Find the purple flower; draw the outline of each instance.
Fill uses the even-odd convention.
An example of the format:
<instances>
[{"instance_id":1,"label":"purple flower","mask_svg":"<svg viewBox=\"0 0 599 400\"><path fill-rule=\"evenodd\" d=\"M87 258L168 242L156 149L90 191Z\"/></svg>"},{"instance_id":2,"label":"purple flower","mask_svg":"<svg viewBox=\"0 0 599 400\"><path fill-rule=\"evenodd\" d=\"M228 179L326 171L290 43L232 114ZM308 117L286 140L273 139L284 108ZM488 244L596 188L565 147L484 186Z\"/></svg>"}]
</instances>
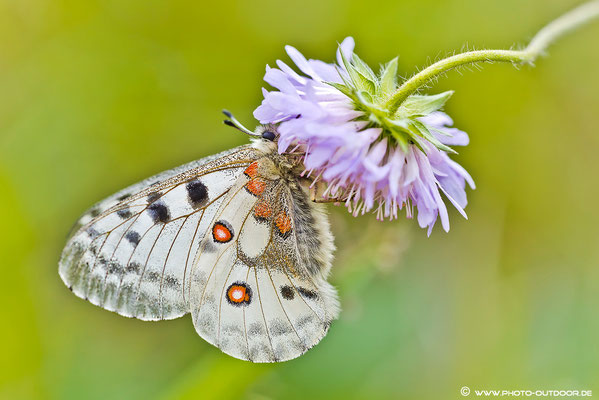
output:
<instances>
[{"instance_id":1,"label":"purple flower","mask_svg":"<svg viewBox=\"0 0 599 400\"><path fill-rule=\"evenodd\" d=\"M399 211L405 209L408 218L413 217L416 208L419 225L428 228L429 236L438 217L445 231L449 230L448 212L442 197L446 197L463 216L467 202L465 190L466 181L473 189L475 184L469 174L448 156L449 146L463 146L468 144L468 134L450 126L454 123L449 116L439 110L451 93L434 96L413 96L405 107L399 109L396 115L386 115L382 105L390 87L396 89L395 73L397 64L390 63L386 66L393 74L382 72L379 78L353 53L354 43L353 38L345 38L337 52L337 65L307 59L293 47L287 45L286 50L290 58L304 75L300 75L282 61L277 61L278 68L267 67L264 80L278 90L272 91L263 90L264 99L253 115L263 124L277 124L279 153L298 147L304 152L304 174L327 184L325 197L343 200L353 216L375 210L378 219L398 217Z\"/></svg>"}]
</instances>

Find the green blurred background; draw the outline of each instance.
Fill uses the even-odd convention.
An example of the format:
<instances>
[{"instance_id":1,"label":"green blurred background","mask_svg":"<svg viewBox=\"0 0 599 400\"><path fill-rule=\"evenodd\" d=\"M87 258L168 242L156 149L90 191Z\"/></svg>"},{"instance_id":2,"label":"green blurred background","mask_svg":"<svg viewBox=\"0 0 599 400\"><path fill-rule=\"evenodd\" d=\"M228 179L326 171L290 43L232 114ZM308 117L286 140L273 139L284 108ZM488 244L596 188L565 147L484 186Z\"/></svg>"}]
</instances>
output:
<instances>
[{"instance_id":1,"label":"green blurred background","mask_svg":"<svg viewBox=\"0 0 599 400\"><path fill-rule=\"evenodd\" d=\"M479 188L469 192L468 221L451 211L452 230L446 235L438 225L430 239L412 220L379 223L371 216L352 219L344 209L331 206L332 227L338 248L331 281L338 287L343 307L342 315L319 345L297 360L275 365L254 365L225 356L196 336L189 316L171 322L149 323L127 319L93 306L73 296L58 278L57 261L69 229L80 213L96 201L129 184L170 167L245 143L246 137L222 125L221 108L231 109L245 124L252 125L251 111L260 103L264 65L286 57L282 46L292 43L309 57L332 61L337 42L350 34L357 40L357 52L372 65L399 55L402 76L462 46L505 48L528 40L541 25L580 2L572 0L347 1L337 0L207 2L142 0L0 0L0 249L2 321L0 332L0 398L98 399L247 398L251 399L364 398L460 399L459 389L589 389L599 396L599 184L599 131L599 22L559 41L535 68L494 65L461 76L453 71L431 91L456 90L446 109L459 127L471 134L471 144L456 157L472 174Z\"/></svg>"}]
</instances>

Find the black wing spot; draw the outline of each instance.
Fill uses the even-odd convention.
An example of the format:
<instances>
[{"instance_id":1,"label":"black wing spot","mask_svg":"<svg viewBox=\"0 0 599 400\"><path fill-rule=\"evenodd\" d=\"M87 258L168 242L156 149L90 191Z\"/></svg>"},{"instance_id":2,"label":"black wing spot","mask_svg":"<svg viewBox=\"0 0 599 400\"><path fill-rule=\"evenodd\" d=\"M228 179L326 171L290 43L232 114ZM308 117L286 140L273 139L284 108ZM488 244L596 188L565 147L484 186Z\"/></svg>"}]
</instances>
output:
<instances>
[{"instance_id":1,"label":"black wing spot","mask_svg":"<svg viewBox=\"0 0 599 400\"><path fill-rule=\"evenodd\" d=\"M152 192L154 193L150 193L147 197L147 202L149 203L153 203L158 200L160 199L161 195L159 192Z\"/></svg>"},{"instance_id":2,"label":"black wing spot","mask_svg":"<svg viewBox=\"0 0 599 400\"><path fill-rule=\"evenodd\" d=\"M147 209L150 214L151 218L153 219L154 223L167 223L170 219L170 213L166 205L160 202L156 202L148 206Z\"/></svg>"},{"instance_id":3,"label":"black wing spot","mask_svg":"<svg viewBox=\"0 0 599 400\"><path fill-rule=\"evenodd\" d=\"M95 207L90 210L89 211L89 215L93 218L94 218L100 215L100 209L96 207Z\"/></svg>"},{"instance_id":4,"label":"black wing spot","mask_svg":"<svg viewBox=\"0 0 599 400\"><path fill-rule=\"evenodd\" d=\"M96 261L95 264L98 267L103 269L107 269L108 263L108 259L102 254L98 256Z\"/></svg>"},{"instance_id":5,"label":"black wing spot","mask_svg":"<svg viewBox=\"0 0 599 400\"><path fill-rule=\"evenodd\" d=\"M95 237L99 235L99 232L93 228L92 227L88 227L90 228L87 228L86 233L87 233L89 237Z\"/></svg>"},{"instance_id":6,"label":"black wing spot","mask_svg":"<svg viewBox=\"0 0 599 400\"><path fill-rule=\"evenodd\" d=\"M277 318L277 319L272 320L270 325L269 328L269 332L270 332L272 336L279 336L292 333L292 329L288 321L286 324L283 320Z\"/></svg>"},{"instance_id":7,"label":"black wing spot","mask_svg":"<svg viewBox=\"0 0 599 400\"><path fill-rule=\"evenodd\" d=\"M129 193L121 195L117 199L118 201L122 201L125 200L131 196L131 194Z\"/></svg>"},{"instance_id":8,"label":"black wing spot","mask_svg":"<svg viewBox=\"0 0 599 400\"><path fill-rule=\"evenodd\" d=\"M119 274L119 275L123 273L123 268L118 262L114 261L110 261L108 264L108 273L111 274Z\"/></svg>"},{"instance_id":9,"label":"black wing spot","mask_svg":"<svg viewBox=\"0 0 599 400\"><path fill-rule=\"evenodd\" d=\"M208 196L208 189L205 184L198 180L194 180L186 183L186 189L188 194L189 200L193 208L198 208L202 207L207 204Z\"/></svg>"},{"instance_id":10,"label":"black wing spot","mask_svg":"<svg viewBox=\"0 0 599 400\"><path fill-rule=\"evenodd\" d=\"M161 274L155 271L151 271L146 274L146 280L152 282L158 282L161 277Z\"/></svg>"},{"instance_id":11,"label":"black wing spot","mask_svg":"<svg viewBox=\"0 0 599 400\"><path fill-rule=\"evenodd\" d=\"M317 298L318 297L317 293L313 291L302 287L298 287L297 289L300 294L304 297L308 299L313 300Z\"/></svg>"},{"instance_id":12,"label":"black wing spot","mask_svg":"<svg viewBox=\"0 0 599 400\"><path fill-rule=\"evenodd\" d=\"M290 286L289 285L285 285L280 288L280 290L281 294L284 299L289 300L293 300L295 295L294 289Z\"/></svg>"},{"instance_id":13,"label":"black wing spot","mask_svg":"<svg viewBox=\"0 0 599 400\"><path fill-rule=\"evenodd\" d=\"M129 242L135 246L137 246L139 243L141 238L140 237L139 233L134 231L128 231L125 237Z\"/></svg>"},{"instance_id":14,"label":"black wing spot","mask_svg":"<svg viewBox=\"0 0 599 400\"><path fill-rule=\"evenodd\" d=\"M313 315L306 315L308 316L301 317L297 322L297 326L299 329L303 329L307 326L313 325L315 318Z\"/></svg>"},{"instance_id":15,"label":"black wing spot","mask_svg":"<svg viewBox=\"0 0 599 400\"><path fill-rule=\"evenodd\" d=\"M135 262L130 262L125 269L126 272L129 273L139 274L140 270L141 270L141 266L140 264Z\"/></svg>"},{"instance_id":16,"label":"black wing spot","mask_svg":"<svg viewBox=\"0 0 599 400\"><path fill-rule=\"evenodd\" d=\"M253 322L249 324L247 331L249 337L257 336L258 335L263 336L261 335L266 335L265 329L263 325L263 324L257 322Z\"/></svg>"},{"instance_id":17,"label":"black wing spot","mask_svg":"<svg viewBox=\"0 0 599 400\"><path fill-rule=\"evenodd\" d=\"M119 210L115 213L122 219L127 219L131 217L132 215L131 211L128 209L126 208L124 209Z\"/></svg>"},{"instance_id":18,"label":"black wing spot","mask_svg":"<svg viewBox=\"0 0 599 400\"><path fill-rule=\"evenodd\" d=\"M173 289L177 289L179 286L179 284L178 279L172 276L169 275L164 278L164 279L166 286L167 286Z\"/></svg>"}]
</instances>

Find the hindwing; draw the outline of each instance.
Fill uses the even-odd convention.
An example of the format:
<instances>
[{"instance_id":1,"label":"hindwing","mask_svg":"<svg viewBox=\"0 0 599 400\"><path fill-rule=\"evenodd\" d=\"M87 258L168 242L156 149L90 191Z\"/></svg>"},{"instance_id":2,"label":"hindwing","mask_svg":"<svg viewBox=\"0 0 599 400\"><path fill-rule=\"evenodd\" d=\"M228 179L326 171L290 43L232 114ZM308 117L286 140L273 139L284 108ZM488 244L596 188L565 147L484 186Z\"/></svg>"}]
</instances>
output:
<instances>
[{"instance_id":1,"label":"hindwing","mask_svg":"<svg viewBox=\"0 0 599 400\"><path fill-rule=\"evenodd\" d=\"M329 271L333 248L332 238L327 219L319 205L309 201L308 195L296 180L283 176L267 156L249 165L222 201L209 227L211 233L204 236L194 262L188 296L194 324L199 335L225 352L235 357L256 362L284 361L298 357L320 341L327 331L331 321L337 317L339 308L335 290L326 280Z\"/></svg>"}]
</instances>

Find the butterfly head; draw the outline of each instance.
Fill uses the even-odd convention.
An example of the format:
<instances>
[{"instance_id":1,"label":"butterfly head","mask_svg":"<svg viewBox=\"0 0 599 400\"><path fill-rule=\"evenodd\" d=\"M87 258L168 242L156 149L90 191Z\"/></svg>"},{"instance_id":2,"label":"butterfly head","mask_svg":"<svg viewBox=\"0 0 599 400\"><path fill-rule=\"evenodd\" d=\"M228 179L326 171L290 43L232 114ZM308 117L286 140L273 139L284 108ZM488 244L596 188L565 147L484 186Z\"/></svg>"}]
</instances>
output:
<instances>
[{"instance_id":1,"label":"butterfly head","mask_svg":"<svg viewBox=\"0 0 599 400\"><path fill-rule=\"evenodd\" d=\"M223 121L227 125L233 127L242 132L252 137L253 147L270 156L272 162L276 163L276 169L280 171L284 171L294 176L302 172L305 168L301 167L304 154L301 149L296 148L296 152L284 152L279 155L278 140L280 136L276 124L267 124L259 125L253 132L244 126L227 110L223 110L223 113L229 118Z\"/></svg>"},{"instance_id":2,"label":"butterfly head","mask_svg":"<svg viewBox=\"0 0 599 400\"><path fill-rule=\"evenodd\" d=\"M277 131L275 126L272 124L268 124L266 125L262 125L260 126L256 129L256 133L264 140L272 142L276 142L278 139L279 135Z\"/></svg>"},{"instance_id":3,"label":"butterfly head","mask_svg":"<svg viewBox=\"0 0 599 400\"><path fill-rule=\"evenodd\" d=\"M258 126L255 131L251 131L243 125L227 110L223 110L223 113L229 118L223 121L227 125L233 127L244 133L253 137L259 137L264 140L268 142L276 142L279 136L279 135L274 124L270 124L262 125Z\"/></svg>"}]
</instances>

